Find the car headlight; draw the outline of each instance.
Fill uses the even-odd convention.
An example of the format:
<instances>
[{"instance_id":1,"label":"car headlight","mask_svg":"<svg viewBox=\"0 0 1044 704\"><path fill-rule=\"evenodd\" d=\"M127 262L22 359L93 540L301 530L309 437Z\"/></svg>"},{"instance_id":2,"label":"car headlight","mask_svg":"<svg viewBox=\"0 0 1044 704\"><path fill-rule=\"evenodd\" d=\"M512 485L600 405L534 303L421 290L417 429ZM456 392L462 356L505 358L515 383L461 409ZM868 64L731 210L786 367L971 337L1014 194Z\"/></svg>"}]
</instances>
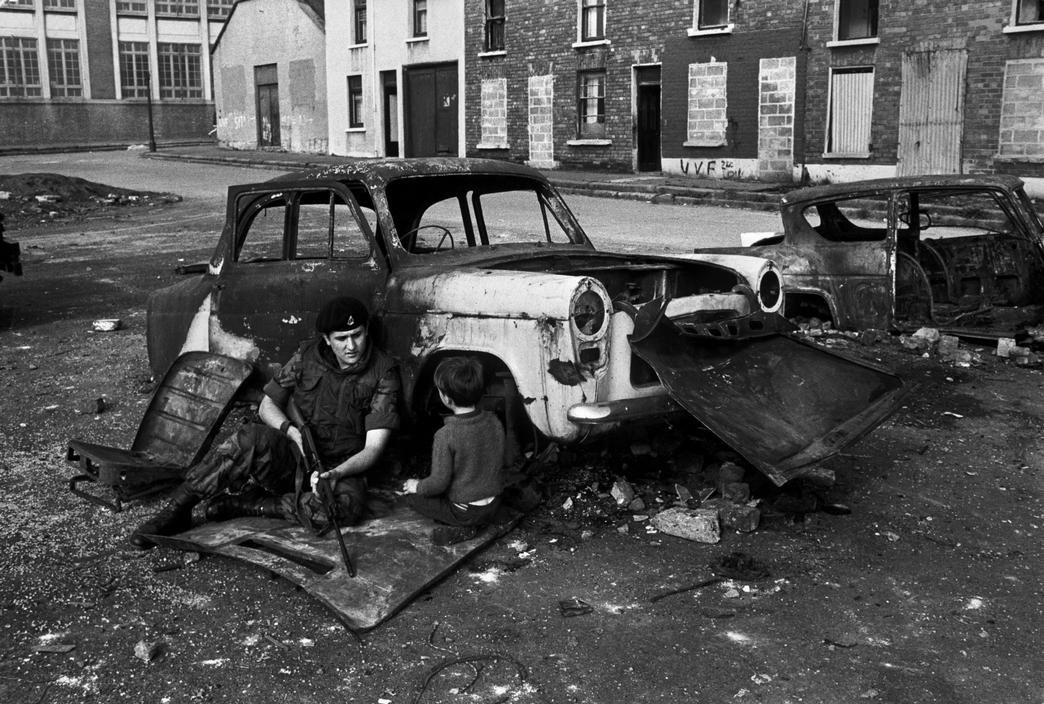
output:
<instances>
[{"instance_id":1,"label":"car headlight","mask_svg":"<svg viewBox=\"0 0 1044 704\"><path fill-rule=\"evenodd\" d=\"M782 299L782 285L780 277L777 271L771 268L768 268L762 271L759 282L757 294L761 307L768 312L774 312L781 307Z\"/></svg>"},{"instance_id":2,"label":"car headlight","mask_svg":"<svg viewBox=\"0 0 1044 704\"><path fill-rule=\"evenodd\" d=\"M577 331L584 336L593 336L603 329L606 318L606 311L605 304L601 296L595 291L589 289L576 296L573 300L570 312L570 316Z\"/></svg>"}]
</instances>

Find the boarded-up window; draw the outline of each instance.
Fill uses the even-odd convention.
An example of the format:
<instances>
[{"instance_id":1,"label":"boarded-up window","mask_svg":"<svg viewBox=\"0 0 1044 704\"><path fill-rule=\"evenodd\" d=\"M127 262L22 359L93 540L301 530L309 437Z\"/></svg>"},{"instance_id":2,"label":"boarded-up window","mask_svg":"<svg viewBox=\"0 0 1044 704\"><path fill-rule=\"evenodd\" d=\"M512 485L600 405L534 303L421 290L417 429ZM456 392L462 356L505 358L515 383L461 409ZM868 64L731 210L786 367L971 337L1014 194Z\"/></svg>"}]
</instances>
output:
<instances>
[{"instance_id":1,"label":"boarded-up window","mask_svg":"<svg viewBox=\"0 0 1044 704\"><path fill-rule=\"evenodd\" d=\"M833 69L831 73L829 119L825 153L837 156L868 156L870 151L871 124L873 100L873 80L874 76L872 67L858 67L860 68Z\"/></svg>"},{"instance_id":2,"label":"boarded-up window","mask_svg":"<svg viewBox=\"0 0 1044 704\"><path fill-rule=\"evenodd\" d=\"M480 148L504 148L508 147L507 132L507 79L503 78L483 79L481 86L481 139Z\"/></svg>"},{"instance_id":3,"label":"boarded-up window","mask_svg":"<svg viewBox=\"0 0 1044 704\"><path fill-rule=\"evenodd\" d=\"M1041 104L1041 95L1044 90L1044 58L1009 60L1005 67L1004 84L1002 96L998 150L1000 156L1029 161L1044 160L1044 111Z\"/></svg>"},{"instance_id":4,"label":"boarded-up window","mask_svg":"<svg viewBox=\"0 0 1044 704\"><path fill-rule=\"evenodd\" d=\"M707 147L725 145L727 137L727 63L721 62L689 64L687 104L687 122L685 146Z\"/></svg>"}]
</instances>

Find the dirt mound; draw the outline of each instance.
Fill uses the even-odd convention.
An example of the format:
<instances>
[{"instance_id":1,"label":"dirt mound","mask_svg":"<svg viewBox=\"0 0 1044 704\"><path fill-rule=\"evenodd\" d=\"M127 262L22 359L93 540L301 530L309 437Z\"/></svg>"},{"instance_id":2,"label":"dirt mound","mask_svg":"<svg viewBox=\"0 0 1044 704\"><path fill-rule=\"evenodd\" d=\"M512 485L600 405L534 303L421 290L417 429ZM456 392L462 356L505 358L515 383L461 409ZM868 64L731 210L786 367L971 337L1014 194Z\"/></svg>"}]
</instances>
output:
<instances>
[{"instance_id":1,"label":"dirt mound","mask_svg":"<svg viewBox=\"0 0 1044 704\"><path fill-rule=\"evenodd\" d=\"M131 206L148 207L180 201L181 197L175 194L140 191L106 185L79 178L50 173L0 174L0 212L6 217L5 226L10 231L44 222L85 217L114 208Z\"/></svg>"}]
</instances>

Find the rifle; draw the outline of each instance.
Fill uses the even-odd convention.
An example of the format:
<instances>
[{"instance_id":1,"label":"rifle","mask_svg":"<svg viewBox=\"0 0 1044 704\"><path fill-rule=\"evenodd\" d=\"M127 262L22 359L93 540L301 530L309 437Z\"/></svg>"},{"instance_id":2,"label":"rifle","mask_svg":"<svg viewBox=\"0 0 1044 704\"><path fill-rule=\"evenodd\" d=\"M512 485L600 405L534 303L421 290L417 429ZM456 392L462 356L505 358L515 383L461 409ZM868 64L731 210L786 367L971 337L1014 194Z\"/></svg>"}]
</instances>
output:
<instances>
[{"instance_id":1,"label":"rifle","mask_svg":"<svg viewBox=\"0 0 1044 704\"><path fill-rule=\"evenodd\" d=\"M334 531L337 538L343 563L348 574L353 579L357 574L348 552L337 518L337 508L331 480L320 477L317 482L316 491L328 520ZM313 435L299 408L291 398L287 405L288 416L291 421L300 431L302 435L304 454L309 473L315 472L321 475L324 470L322 466Z\"/></svg>"}]
</instances>

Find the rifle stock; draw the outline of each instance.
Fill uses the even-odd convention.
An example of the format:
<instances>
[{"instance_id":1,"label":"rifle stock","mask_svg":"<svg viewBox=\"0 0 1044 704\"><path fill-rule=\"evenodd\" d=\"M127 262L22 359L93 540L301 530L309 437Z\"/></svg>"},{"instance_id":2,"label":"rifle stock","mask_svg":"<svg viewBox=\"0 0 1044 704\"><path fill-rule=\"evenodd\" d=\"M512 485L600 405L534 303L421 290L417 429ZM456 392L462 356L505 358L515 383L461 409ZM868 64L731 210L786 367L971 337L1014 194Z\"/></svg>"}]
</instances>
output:
<instances>
[{"instance_id":1,"label":"rifle stock","mask_svg":"<svg viewBox=\"0 0 1044 704\"><path fill-rule=\"evenodd\" d=\"M329 522L332 527L337 538L342 560L349 577L355 578L356 574L355 568L349 555L346 544L337 519L337 508L331 480L319 478L316 487L316 492ZM305 458L309 473L315 472L321 475L324 471L314 438L310 428L296 404L291 397L287 405L287 413L289 420L301 431Z\"/></svg>"}]
</instances>

